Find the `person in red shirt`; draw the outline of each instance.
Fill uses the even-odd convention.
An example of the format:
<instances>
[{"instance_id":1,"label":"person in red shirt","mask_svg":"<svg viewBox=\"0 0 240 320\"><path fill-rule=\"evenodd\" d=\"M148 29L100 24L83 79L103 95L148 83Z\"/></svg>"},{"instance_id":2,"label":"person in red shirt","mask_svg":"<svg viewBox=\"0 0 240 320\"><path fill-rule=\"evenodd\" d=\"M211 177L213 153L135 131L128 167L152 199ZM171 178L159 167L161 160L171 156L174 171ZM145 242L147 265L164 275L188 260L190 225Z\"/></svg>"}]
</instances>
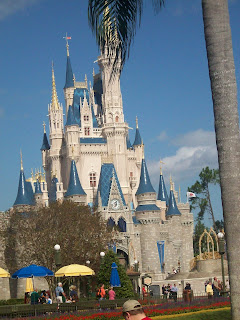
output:
<instances>
[{"instance_id":1,"label":"person in red shirt","mask_svg":"<svg viewBox=\"0 0 240 320\"><path fill-rule=\"evenodd\" d=\"M100 296L101 294L100 300L104 300L106 295L106 292L104 288L104 284L103 283L100 289Z\"/></svg>"},{"instance_id":2,"label":"person in red shirt","mask_svg":"<svg viewBox=\"0 0 240 320\"><path fill-rule=\"evenodd\" d=\"M136 300L128 300L123 304L122 311L123 316L125 320L152 320L151 318L147 317L146 316L144 312L141 304Z\"/></svg>"}]
</instances>

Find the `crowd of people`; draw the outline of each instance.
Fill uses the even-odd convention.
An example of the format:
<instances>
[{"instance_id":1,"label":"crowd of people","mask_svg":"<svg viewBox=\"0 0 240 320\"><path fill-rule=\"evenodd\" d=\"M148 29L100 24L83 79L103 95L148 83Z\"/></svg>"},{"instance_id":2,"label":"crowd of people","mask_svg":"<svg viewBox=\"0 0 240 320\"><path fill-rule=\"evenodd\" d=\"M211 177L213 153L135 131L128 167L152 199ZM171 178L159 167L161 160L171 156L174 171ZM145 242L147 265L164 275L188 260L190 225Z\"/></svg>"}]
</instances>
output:
<instances>
[{"instance_id":1,"label":"crowd of people","mask_svg":"<svg viewBox=\"0 0 240 320\"><path fill-rule=\"evenodd\" d=\"M168 284L167 286L163 284L162 287L162 294L164 299L174 299L172 300L177 301L177 297L178 289L177 285L174 282L174 285Z\"/></svg>"},{"instance_id":2,"label":"crowd of people","mask_svg":"<svg viewBox=\"0 0 240 320\"><path fill-rule=\"evenodd\" d=\"M208 299L215 298L219 297L224 288L223 287L223 282L222 282L215 277L214 276L213 282L210 280L205 282L205 290L208 296ZM229 282L227 279L225 286L225 290L229 295L230 287Z\"/></svg>"},{"instance_id":3,"label":"crowd of people","mask_svg":"<svg viewBox=\"0 0 240 320\"><path fill-rule=\"evenodd\" d=\"M103 284L97 289L96 296L100 301L106 299L107 295L108 292L108 296L109 300L115 300L116 295L115 291L114 291L112 286L108 288L110 289L106 290L104 284Z\"/></svg>"}]
</instances>

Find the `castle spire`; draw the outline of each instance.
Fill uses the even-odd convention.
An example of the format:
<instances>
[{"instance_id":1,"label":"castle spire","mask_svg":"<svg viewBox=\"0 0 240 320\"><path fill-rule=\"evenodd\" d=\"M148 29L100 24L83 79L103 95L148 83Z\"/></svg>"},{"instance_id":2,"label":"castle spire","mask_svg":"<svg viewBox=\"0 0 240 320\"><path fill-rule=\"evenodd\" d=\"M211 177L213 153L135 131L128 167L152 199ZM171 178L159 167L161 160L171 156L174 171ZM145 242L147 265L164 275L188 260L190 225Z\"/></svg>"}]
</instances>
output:
<instances>
[{"instance_id":1,"label":"castle spire","mask_svg":"<svg viewBox=\"0 0 240 320\"><path fill-rule=\"evenodd\" d=\"M32 205L33 203L32 193L31 186L30 182L26 182L24 173L23 169L22 152L20 151L21 162L21 166L19 180L18 191L16 199L14 203L14 206L28 205Z\"/></svg>"},{"instance_id":2,"label":"castle spire","mask_svg":"<svg viewBox=\"0 0 240 320\"><path fill-rule=\"evenodd\" d=\"M141 172L139 185L137 190L136 195L142 194L145 193L155 193L155 191L153 187L152 186L148 172L145 160L143 157L142 161Z\"/></svg>"},{"instance_id":3,"label":"castle spire","mask_svg":"<svg viewBox=\"0 0 240 320\"><path fill-rule=\"evenodd\" d=\"M52 99L51 104L52 102L52 107L56 109L59 109L59 104L57 95L56 86L55 79L54 70L54 66L52 61Z\"/></svg>"},{"instance_id":4,"label":"castle spire","mask_svg":"<svg viewBox=\"0 0 240 320\"><path fill-rule=\"evenodd\" d=\"M44 132L42 145L40 150L42 151L47 150L51 149L50 148L50 147L47 136L46 132L45 123L44 121L43 124Z\"/></svg>"},{"instance_id":5,"label":"castle spire","mask_svg":"<svg viewBox=\"0 0 240 320\"><path fill-rule=\"evenodd\" d=\"M142 144L142 141L141 136L139 130L138 123L138 119L136 116L136 128L135 139L133 145L134 146L138 146Z\"/></svg>"},{"instance_id":6,"label":"castle spire","mask_svg":"<svg viewBox=\"0 0 240 320\"><path fill-rule=\"evenodd\" d=\"M69 47L68 40L71 40L71 37L68 36L66 32L66 36L64 38L66 41L67 54L67 58L66 75L66 80L65 84L64 89L72 87L74 87L74 82L73 78L74 78L72 69L70 59L69 51Z\"/></svg>"},{"instance_id":7,"label":"castle spire","mask_svg":"<svg viewBox=\"0 0 240 320\"><path fill-rule=\"evenodd\" d=\"M160 159L160 171L159 188L157 200L166 201L166 205L168 206L169 205L169 201L167 192L165 184L163 175L162 170L162 166L163 162Z\"/></svg>"},{"instance_id":8,"label":"castle spire","mask_svg":"<svg viewBox=\"0 0 240 320\"><path fill-rule=\"evenodd\" d=\"M171 174L170 176L170 187L169 204L168 211L166 212L166 216L177 216L181 215L181 213L178 208L176 202L173 189L173 184Z\"/></svg>"},{"instance_id":9,"label":"castle spire","mask_svg":"<svg viewBox=\"0 0 240 320\"><path fill-rule=\"evenodd\" d=\"M71 167L69 183L67 191L65 195L65 197L67 197L75 195L86 195L86 194L81 185L78 174L75 162L73 159L71 162Z\"/></svg>"}]
</instances>

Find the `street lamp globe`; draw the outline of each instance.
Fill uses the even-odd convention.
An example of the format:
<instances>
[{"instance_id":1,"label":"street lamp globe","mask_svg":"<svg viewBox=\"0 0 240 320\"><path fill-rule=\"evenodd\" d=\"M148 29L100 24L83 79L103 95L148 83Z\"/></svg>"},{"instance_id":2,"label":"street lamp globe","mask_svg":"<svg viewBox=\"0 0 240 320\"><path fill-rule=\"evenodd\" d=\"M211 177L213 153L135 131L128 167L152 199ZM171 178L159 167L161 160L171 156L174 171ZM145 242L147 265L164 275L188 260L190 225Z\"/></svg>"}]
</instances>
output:
<instances>
[{"instance_id":1,"label":"street lamp globe","mask_svg":"<svg viewBox=\"0 0 240 320\"><path fill-rule=\"evenodd\" d=\"M224 234L221 232L220 231L217 235L218 239L223 239L224 238Z\"/></svg>"},{"instance_id":2,"label":"street lamp globe","mask_svg":"<svg viewBox=\"0 0 240 320\"><path fill-rule=\"evenodd\" d=\"M103 258L105 256L105 252L100 252L100 256Z\"/></svg>"},{"instance_id":3,"label":"street lamp globe","mask_svg":"<svg viewBox=\"0 0 240 320\"><path fill-rule=\"evenodd\" d=\"M54 250L59 251L60 250L60 246L61 245L57 244L54 246Z\"/></svg>"},{"instance_id":4,"label":"street lamp globe","mask_svg":"<svg viewBox=\"0 0 240 320\"><path fill-rule=\"evenodd\" d=\"M90 265L90 261L88 259L86 262L87 265Z\"/></svg>"},{"instance_id":5,"label":"street lamp globe","mask_svg":"<svg viewBox=\"0 0 240 320\"><path fill-rule=\"evenodd\" d=\"M134 260L134 264L137 264L138 262L138 260Z\"/></svg>"}]
</instances>

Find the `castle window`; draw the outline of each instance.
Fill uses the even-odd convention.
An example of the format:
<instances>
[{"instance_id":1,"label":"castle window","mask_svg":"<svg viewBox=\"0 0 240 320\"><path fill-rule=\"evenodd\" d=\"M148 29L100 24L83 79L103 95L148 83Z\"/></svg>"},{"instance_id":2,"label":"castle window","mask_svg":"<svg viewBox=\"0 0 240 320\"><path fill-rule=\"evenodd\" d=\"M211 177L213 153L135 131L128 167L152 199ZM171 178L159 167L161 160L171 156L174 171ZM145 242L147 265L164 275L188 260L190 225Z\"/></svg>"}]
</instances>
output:
<instances>
[{"instance_id":1,"label":"castle window","mask_svg":"<svg viewBox=\"0 0 240 320\"><path fill-rule=\"evenodd\" d=\"M89 174L90 182L90 187L96 187L96 173L92 172Z\"/></svg>"},{"instance_id":2,"label":"castle window","mask_svg":"<svg viewBox=\"0 0 240 320\"><path fill-rule=\"evenodd\" d=\"M133 172L130 172L130 176L132 179L133 175Z\"/></svg>"},{"instance_id":3,"label":"castle window","mask_svg":"<svg viewBox=\"0 0 240 320\"><path fill-rule=\"evenodd\" d=\"M115 118L115 122L118 122L119 121L119 117L117 115Z\"/></svg>"},{"instance_id":4,"label":"castle window","mask_svg":"<svg viewBox=\"0 0 240 320\"><path fill-rule=\"evenodd\" d=\"M90 134L90 128L89 127L85 127L84 130L86 136L89 136Z\"/></svg>"},{"instance_id":5,"label":"castle window","mask_svg":"<svg viewBox=\"0 0 240 320\"><path fill-rule=\"evenodd\" d=\"M107 225L111 228L113 228L115 226L115 222L113 218L111 217L110 217L107 222Z\"/></svg>"},{"instance_id":6,"label":"castle window","mask_svg":"<svg viewBox=\"0 0 240 320\"><path fill-rule=\"evenodd\" d=\"M89 121L89 116L88 115L84 115L84 121L87 121L85 122Z\"/></svg>"},{"instance_id":7,"label":"castle window","mask_svg":"<svg viewBox=\"0 0 240 320\"><path fill-rule=\"evenodd\" d=\"M126 221L122 218L121 217L118 221L118 227L120 232L126 232Z\"/></svg>"}]
</instances>

